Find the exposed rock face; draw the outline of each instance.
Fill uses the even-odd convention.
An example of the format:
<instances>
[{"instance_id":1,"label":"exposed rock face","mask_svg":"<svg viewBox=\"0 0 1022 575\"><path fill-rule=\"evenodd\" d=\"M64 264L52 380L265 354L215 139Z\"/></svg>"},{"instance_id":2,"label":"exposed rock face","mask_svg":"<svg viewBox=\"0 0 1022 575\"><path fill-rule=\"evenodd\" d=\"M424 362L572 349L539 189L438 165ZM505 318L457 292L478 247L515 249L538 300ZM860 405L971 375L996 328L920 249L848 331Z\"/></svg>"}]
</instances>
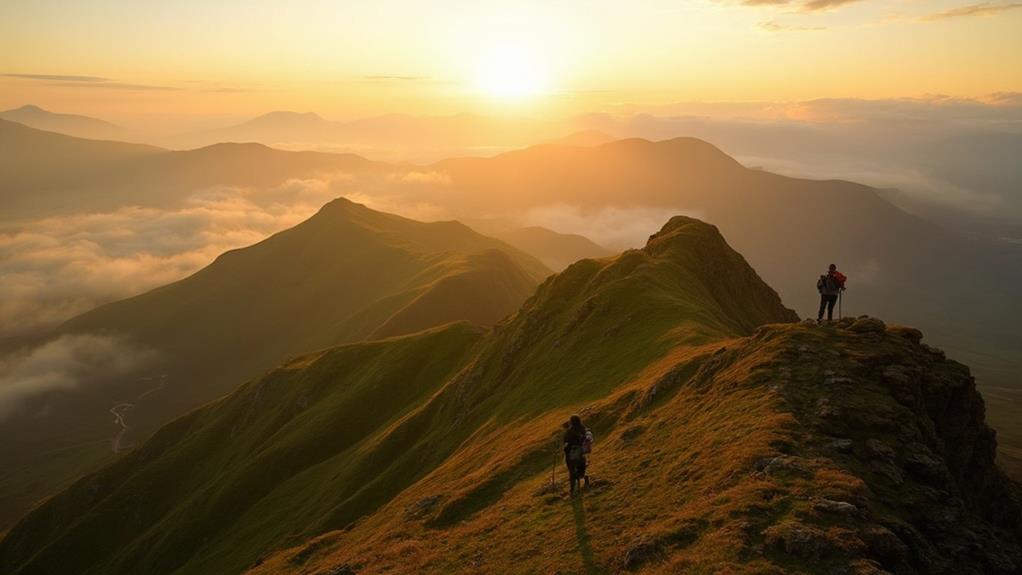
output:
<instances>
[{"instance_id":1,"label":"exposed rock face","mask_svg":"<svg viewBox=\"0 0 1022 575\"><path fill-rule=\"evenodd\" d=\"M940 573L1018 573L1022 568L1022 516L1018 487L994 465L995 434L984 422L984 405L967 367L946 359L944 354L922 343L919 330L897 326L887 328L879 319L863 317L829 327L801 329L807 338L826 340L828 353L815 344L805 344L790 351L803 365L799 369L816 369L825 373L825 385L813 387L791 385L781 388L795 415L809 431L798 451L813 445L814 458L785 456L783 468L801 467L808 474L834 464L863 483L852 498L814 499L812 509L819 517L772 526L763 532L767 544L788 554L812 558L845 556L849 566L862 559L891 572ZM779 466L777 459L762 469L766 473Z\"/></svg>"}]
</instances>

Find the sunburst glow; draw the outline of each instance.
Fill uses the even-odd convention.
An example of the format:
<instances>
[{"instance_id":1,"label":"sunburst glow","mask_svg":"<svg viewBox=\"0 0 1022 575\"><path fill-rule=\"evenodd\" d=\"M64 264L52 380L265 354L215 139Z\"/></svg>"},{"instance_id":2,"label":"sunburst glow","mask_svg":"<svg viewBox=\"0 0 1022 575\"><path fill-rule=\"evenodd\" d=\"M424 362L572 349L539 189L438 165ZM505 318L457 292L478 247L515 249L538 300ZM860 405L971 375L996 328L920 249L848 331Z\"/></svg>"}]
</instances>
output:
<instances>
[{"instance_id":1,"label":"sunburst glow","mask_svg":"<svg viewBox=\"0 0 1022 575\"><path fill-rule=\"evenodd\" d=\"M501 44L484 53L477 64L476 75L476 85L480 91L490 96L503 99L520 99L541 94L548 90L548 81L545 63L541 55L525 46L513 44Z\"/></svg>"}]
</instances>

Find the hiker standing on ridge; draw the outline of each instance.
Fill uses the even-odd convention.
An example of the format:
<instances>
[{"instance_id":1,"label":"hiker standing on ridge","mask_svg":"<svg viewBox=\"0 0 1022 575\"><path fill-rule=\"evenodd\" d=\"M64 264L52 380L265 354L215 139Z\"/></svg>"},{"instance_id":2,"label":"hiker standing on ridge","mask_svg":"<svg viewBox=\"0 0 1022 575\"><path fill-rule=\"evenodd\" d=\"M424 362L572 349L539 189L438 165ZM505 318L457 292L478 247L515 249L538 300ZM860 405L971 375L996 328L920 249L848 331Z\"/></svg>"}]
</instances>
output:
<instances>
[{"instance_id":1,"label":"hiker standing on ridge","mask_svg":"<svg viewBox=\"0 0 1022 575\"><path fill-rule=\"evenodd\" d=\"M569 472L570 490L572 496L580 487L580 482L584 480L586 488L590 482L586 474L585 444L586 444L588 431L578 415L572 415L568 426L565 432L563 442L563 448L565 455L565 462Z\"/></svg>"},{"instance_id":2,"label":"hiker standing on ridge","mask_svg":"<svg viewBox=\"0 0 1022 575\"><path fill-rule=\"evenodd\" d=\"M825 309L826 309L828 321L832 321L833 310L841 293L845 288L846 276L838 271L835 264L830 264L827 274L821 275L817 283L817 289L821 295L821 299L818 314L817 323L822 322Z\"/></svg>"}]
</instances>

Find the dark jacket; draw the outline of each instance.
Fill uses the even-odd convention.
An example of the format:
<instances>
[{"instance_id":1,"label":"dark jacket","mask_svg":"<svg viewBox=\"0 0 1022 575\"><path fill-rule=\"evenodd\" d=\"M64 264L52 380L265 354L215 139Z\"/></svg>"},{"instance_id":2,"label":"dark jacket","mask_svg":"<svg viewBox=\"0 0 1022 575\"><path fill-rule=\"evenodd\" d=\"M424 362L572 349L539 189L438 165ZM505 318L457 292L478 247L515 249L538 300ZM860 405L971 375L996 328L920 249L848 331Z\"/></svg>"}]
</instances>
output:
<instances>
[{"instance_id":1,"label":"dark jacket","mask_svg":"<svg viewBox=\"0 0 1022 575\"><path fill-rule=\"evenodd\" d=\"M840 286L836 278L829 272L826 274L821 276L818 282L818 290L823 295L838 295L841 290Z\"/></svg>"},{"instance_id":2,"label":"dark jacket","mask_svg":"<svg viewBox=\"0 0 1022 575\"><path fill-rule=\"evenodd\" d=\"M581 447L584 441L586 429L584 427L580 429L573 427L569 427L565 432L563 441L564 445L564 450L566 454L569 452L572 447Z\"/></svg>"}]
</instances>

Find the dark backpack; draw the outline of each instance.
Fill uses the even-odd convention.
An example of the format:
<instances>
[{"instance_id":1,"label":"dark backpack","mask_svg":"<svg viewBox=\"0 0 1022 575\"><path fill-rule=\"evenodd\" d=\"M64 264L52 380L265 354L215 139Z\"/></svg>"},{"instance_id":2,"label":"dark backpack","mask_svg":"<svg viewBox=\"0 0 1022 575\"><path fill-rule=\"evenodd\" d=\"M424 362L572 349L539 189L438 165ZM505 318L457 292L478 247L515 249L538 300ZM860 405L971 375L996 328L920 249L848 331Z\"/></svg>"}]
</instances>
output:
<instances>
[{"instance_id":1,"label":"dark backpack","mask_svg":"<svg viewBox=\"0 0 1022 575\"><path fill-rule=\"evenodd\" d=\"M583 447L580 445L574 445L569 447L567 455L568 460L572 462L577 462L582 460L583 456Z\"/></svg>"},{"instance_id":2,"label":"dark backpack","mask_svg":"<svg viewBox=\"0 0 1022 575\"><path fill-rule=\"evenodd\" d=\"M828 287L828 281L831 281L827 275L821 275L817 283L817 288L818 292L823 293Z\"/></svg>"}]
</instances>

